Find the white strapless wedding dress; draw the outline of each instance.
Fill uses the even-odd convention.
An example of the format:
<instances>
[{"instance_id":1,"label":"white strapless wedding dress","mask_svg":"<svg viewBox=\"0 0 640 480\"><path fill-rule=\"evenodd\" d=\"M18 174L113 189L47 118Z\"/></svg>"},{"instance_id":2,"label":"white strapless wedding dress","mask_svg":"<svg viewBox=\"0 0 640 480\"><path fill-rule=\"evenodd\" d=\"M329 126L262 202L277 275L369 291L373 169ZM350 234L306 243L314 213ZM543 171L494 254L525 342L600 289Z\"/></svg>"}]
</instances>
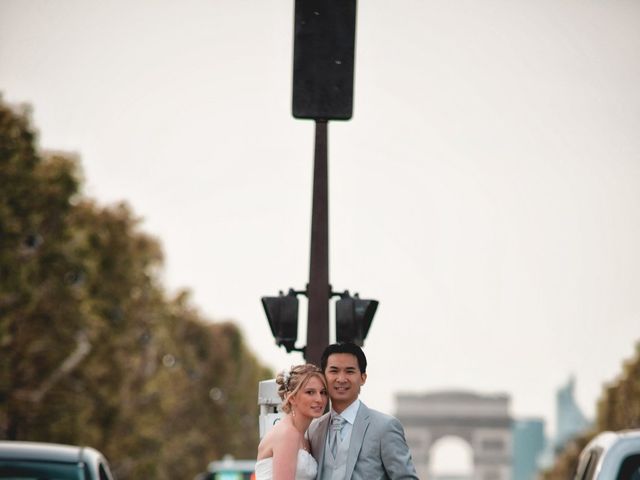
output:
<instances>
[{"instance_id":1,"label":"white strapless wedding dress","mask_svg":"<svg viewBox=\"0 0 640 480\"><path fill-rule=\"evenodd\" d=\"M317 462L310 453L305 450L301 449L298 452L297 464L295 476L295 480L315 480L317 472ZM272 480L273 476L273 458L269 457L258 461L255 466L256 480Z\"/></svg>"}]
</instances>

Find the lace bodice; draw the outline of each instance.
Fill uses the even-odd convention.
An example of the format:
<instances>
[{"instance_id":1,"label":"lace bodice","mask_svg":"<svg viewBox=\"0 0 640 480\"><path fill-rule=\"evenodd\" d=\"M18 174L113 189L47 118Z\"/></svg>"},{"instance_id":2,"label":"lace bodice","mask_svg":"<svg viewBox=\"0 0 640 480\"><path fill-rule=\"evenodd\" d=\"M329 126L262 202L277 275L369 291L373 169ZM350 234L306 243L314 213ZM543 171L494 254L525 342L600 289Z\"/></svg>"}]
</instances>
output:
<instances>
[{"instance_id":1,"label":"lace bodice","mask_svg":"<svg viewBox=\"0 0 640 480\"><path fill-rule=\"evenodd\" d=\"M301 449L298 452L295 480L314 480L317 473L317 465L316 461L310 453L305 450ZM258 461L255 466L256 480L272 480L273 476L273 458L269 457Z\"/></svg>"}]
</instances>

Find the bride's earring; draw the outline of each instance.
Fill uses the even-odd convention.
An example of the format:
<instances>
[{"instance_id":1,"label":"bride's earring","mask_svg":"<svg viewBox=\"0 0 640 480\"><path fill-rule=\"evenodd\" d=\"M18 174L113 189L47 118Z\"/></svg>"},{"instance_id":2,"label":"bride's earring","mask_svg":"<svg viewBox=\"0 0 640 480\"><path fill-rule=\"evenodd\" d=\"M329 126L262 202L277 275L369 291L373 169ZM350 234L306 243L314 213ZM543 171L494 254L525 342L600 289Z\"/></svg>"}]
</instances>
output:
<instances>
[{"instance_id":1,"label":"bride's earring","mask_svg":"<svg viewBox=\"0 0 640 480\"><path fill-rule=\"evenodd\" d=\"M292 406L292 415L295 419L296 413L295 415L295 410Z\"/></svg>"}]
</instances>

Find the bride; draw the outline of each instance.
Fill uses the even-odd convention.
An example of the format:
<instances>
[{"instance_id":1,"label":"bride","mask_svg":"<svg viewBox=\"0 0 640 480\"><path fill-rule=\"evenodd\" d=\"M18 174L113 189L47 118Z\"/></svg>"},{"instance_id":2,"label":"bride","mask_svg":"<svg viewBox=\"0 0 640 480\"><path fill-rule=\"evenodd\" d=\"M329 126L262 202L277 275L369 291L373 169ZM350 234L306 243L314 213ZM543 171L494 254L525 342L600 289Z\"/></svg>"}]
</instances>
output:
<instances>
[{"instance_id":1,"label":"bride","mask_svg":"<svg viewBox=\"0 0 640 480\"><path fill-rule=\"evenodd\" d=\"M256 467L256 480L314 480L317 472L317 464L310 452L310 446L305 434L312 420L323 415L327 402L327 386L326 381L320 369L312 364L302 364L280 373L276 378L279 396L283 400L282 409L285 415L263 438L259 444Z\"/></svg>"}]
</instances>

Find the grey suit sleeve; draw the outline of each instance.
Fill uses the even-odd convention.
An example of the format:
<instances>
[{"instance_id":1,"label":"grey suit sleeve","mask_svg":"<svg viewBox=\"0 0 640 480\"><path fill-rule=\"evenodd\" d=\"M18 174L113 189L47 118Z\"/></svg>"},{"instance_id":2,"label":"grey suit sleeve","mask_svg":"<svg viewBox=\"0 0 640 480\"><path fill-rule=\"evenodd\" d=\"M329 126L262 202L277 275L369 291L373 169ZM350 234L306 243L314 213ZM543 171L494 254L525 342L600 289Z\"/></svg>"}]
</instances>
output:
<instances>
[{"instance_id":1,"label":"grey suit sleeve","mask_svg":"<svg viewBox=\"0 0 640 480\"><path fill-rule=\"evenodd\" d=\"M405 437L403 428L401 424L397 419L392 417L382 436L381 449L381 459L388 476L391 480L404 479L411 479L418 480L417 475Z\"/></svg>"}]
</instances>

